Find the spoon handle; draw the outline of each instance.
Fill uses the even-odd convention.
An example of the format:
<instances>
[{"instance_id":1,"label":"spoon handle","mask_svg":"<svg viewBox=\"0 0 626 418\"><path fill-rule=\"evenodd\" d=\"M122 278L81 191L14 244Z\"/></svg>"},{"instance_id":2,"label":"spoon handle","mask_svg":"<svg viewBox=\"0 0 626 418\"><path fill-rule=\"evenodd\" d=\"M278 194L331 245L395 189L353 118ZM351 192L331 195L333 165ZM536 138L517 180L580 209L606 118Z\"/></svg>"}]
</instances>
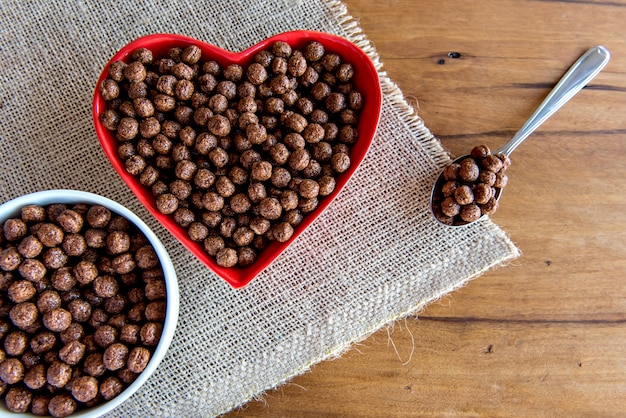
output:
<instances>
[{"instance_id":1,"label":"spoon handle","mask_svg":"<svg viewBox=\"0 0 626 418\"><path fill-rule=\"evenodd\" d=\"M575 62L555 86L553 89L520 129L508 143L497 152L508 156L537 128L559 109L576 94L600 72L608 62L610 58L610 52L602 46L596 46L590 49Z\"/></svg>"}]
</instances>

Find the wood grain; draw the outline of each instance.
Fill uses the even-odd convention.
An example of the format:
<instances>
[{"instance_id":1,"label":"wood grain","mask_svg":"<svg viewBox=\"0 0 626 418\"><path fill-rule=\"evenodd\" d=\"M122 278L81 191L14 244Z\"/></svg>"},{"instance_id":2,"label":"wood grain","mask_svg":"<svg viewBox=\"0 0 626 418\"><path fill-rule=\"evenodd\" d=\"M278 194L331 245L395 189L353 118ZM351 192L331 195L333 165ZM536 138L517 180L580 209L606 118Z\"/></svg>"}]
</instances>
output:
<instances>
[{"instance_id":1,"label":"wood grain","mask_svg":"<svg viewBox=\"0 0 626 418\"><path fill-rule=\"evenodd\" d=\"M439 0L346 0L346 5L380 53L384 68L418 110L421 117L452 155L464 154L475 144L485 143L495 150L508 141L576 58L593 45L604 44L614 55L603 72L514 152L507 189L494 219L521 249L523 255L508 266L492 270L460 290L427 307L418 318L411 318L379 331L336 360L317 364L312 370L225 416L234 417L367 417L464 416L511 417L626 417L626 131L626 1Z\"/></svg>"}]
</instances>

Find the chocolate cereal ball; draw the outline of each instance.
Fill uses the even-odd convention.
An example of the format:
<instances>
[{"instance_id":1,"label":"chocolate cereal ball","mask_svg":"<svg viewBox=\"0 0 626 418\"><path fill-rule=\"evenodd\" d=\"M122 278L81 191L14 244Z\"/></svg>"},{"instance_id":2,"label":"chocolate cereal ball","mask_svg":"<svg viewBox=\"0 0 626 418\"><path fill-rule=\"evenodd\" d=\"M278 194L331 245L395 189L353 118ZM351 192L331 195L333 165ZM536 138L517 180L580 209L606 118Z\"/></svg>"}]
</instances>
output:
<instances>
[{"instance_id":1,"label":"chocolate cereal ball","mask_svg":"<svg viewBox=\"0 0 626 418\"><path fill-rule=\"evenodd\" d=\"M308 43L305 47L303 51L304 57L308 60L314 62L319 60L323 57L325 53L325 49L323 45L317 41L313 41Z\"/></svg>"},{"instance_id":2,"label":"chocolate cereal ball","mask_svg":"<svg viewBox=\"0 0 626 418\"><path fill-rule=\"evenodd\" d=\"M152 246L147 244L140 247L135 253L135 260L138 267L143 270L155 268L159 265L159 260L157 255Z\"/></svg>"},{"instance_id":3,"label":"chocolate cereal ball","mask_svg":"<svg viewBox=\"0 0 626 418\"><path fill-rule=\"evenodd\" d=\"M484 183L480 183L476 185L474 191L475 199L476 203L481 204L486 204L490 200L493 195L493 191L492 187Z\"/></svg>"},{"instance_id":4,"label":"chocolate cereal ball","mask_svg":"<svg viewBox=\"0 0 626 418\"><path fill-rule=\"evenodd\" d=\"M498 201L494 198L496 197L491 197L487 203L482 205L481 207L482 213L487 214L491 214L495 212L497 210L498 206Z\"/></svg>"},{"instance_id":5,"label":"chocolate cereal ball","mask_svg":"<svg viewBox=\"0 0 626 418\"><path fill-rule=\"evenodd\" d=\"M296 113L292 113L287 116L284 121L285 126L293 131L298 133L302 133L308 124L307 119L303 115Z\"/></svg>"},{"instance_id":6,"label":"chocolate cereal ball","mask_svg":"<svg viewBox=\"0 0 626 418\"><path fill-rule=\"evenodd\" d=\"M20 331L15 331L8 334L5 338L4 344L4 348L6 355L15 357L22 355L28 346L28 337L24 332Z\"/></svg>"},{"instance_id":7,"label":"chocolate cereal ball","mask_svg":"<svg viewBox=\"0 0 626 418\"><path fill-rule=\"evenodd\" d=\"M130 244L130 238L126 232L122 231L111 231L107 236L106 242L106 246L107 250L110 254L118 254L123 253L129 250Z\"/></svg>"},{"instance_id":8,"label":"chocolate cereal ball","mask_svg":"<svg viewBox=\"0 0 626 418\"><path fill-rule=\"evenodd\" d=\"M98 394L98 383L97 379L92 376L79 376L72 384L72 390L71 388L72 396L78 401L84 403L90 401L95 398Z\"/></svg>"},{"instance_id":9,"label":"chocolate cereal ball","mask_svg":"<svg viewBox=\"0 0 626 418\"><path fill-rule=\"evenodd\" d=\"M100 205L95 205L90 207L87 213L87 222L94 228L103 228L107 226L111 218L111 214L110 210Z\"/></svg>"},{"instance_id":10,"label":"chocolate cereal ball","mask_svg":"<svg viewBox=\"0 0 626 418\"><path fill-rule=\"evenodd\" d=\"M82 284L88 284L92 282L96 278L98 274L98 270L96 266L93 262L82 260L76 264L76 265L72 270L73 275L78 282Z\"/></svg>"},{"instance_id":11,"label":"chocolate cereal ball","mask_svg":"<svg viewBox=\"0 0 626 418\"><path fill-rule=\"evenodd\" d=\"M140 82L144 80L146 76L146 69L143 63L138 61L134 61L124 67L124 76L128 81L133 82Z\"/></svg>"},{"instance_id":12,"label":"chocolate cereal ball","mask_svg":"<svg viewBox=\"0 0 626 418\"><path fill-rule=\"evenodd\" d=\"M105 373L106 369L102 360L102 353L90 353L85 359L83 363L83 370L85 374L96 377L102 376Z\"/></svg>"},{"instance_id":13,"label":"chocolate cereal ball","mask_svg":"<svg viewBox=\"0 0 626 418\"><path fill-rule=\"evenodd\" d=\"M127 361L127 367L131 372L136 373L141 373L146 367L151 357L149 350L144 347L134 347L130 352Z\"/></svg>"},{"instance_id":14,"label":"chocolate cereal ball","mask_svg":"<svg viewBox=\"0 0 626 418\"><path fill-rule=\"evenodd\" d=\"M178 200L173 194L169 193L165 193L157 197L156 202L157 208L161 213L166 214L171 214L175 212L178 207Z\"/></svg>"},{"instance_id":15,"label":"chocolate cereal ball","mask_svg":"<svg viewBox=\"0 0 626 418\"><path fill-rule=\"evenodd\" d=\"M84 221L82 215L71 209L66 209L58 216L56 221L66 233L78 233L82 229Z\"/></svg>"},{"instance_id":16,"label":"chocolate cereal ball","mask_svg":"<svg viewBox=\"0 0 626 418\"><path fill-rule=\"evenodd\" d=\"M460 186L459 182L458 182L454 180L451 180L444 183L441 189L442 195L445 197L449 197L453 195L456 189Z\"/></svg>"},{"instance_id":17,"label":"chocolate cereal ball","mask_svg":"<svg viewBox=\"0 0 626 418\"><path fill-rule=\"evenodd\" d=\"M26 329L35 323L38 318L39 314L37 308L35 304L31 302L23 302L15 305L11 308L9 312L9 316L11 320L15 326L21 329Z\"/></svg>"},{"instance_id":18,"label":"chocolate cereal ball","mask_svg":"<svg viewBox=\"0 0 626 418\"><path fill-rule=\"evenodd\" d=\"M20 213L21 219L25 222L41 222L45 221L46 213L45 209L41 206L33 204L28 204L21 208Z\"/></svg>"},{"instance_id":19,"label":"chocolate cereal ball","mask_svg":"<svg viewBox=\"0 0 626 418\"><path fill-rule=\"evenodd\" d=\"M57 338L54 333L47 331L42 331L30 340L30 347L33 352L37 354L41 354L50 351L55 345L57 341Z\"/></svg>"},{"instance_id":20,"label":"chocolate cereal ball","mask_svg":"<svg viewBox=\"0 0 626 418\"><path fill-rule=\"evenodd\" d=\"M50 365L47 370L47 382L51 385L55 387L60 388L66 385L70 381L72 374L72 370L71 366L61 361L53 361Z\"/></svg>"},{"instance_id":21,"label":"chocolate cereal ball","mask_svg":"<svg viewBox=\"0 0 626 418\"><path fill-rule=\"evenodd\" d=\"M185 201L190 195L192 191L192 187L189 182L182 180L178 179L171 182L170 185L170 191L179 201Z\"/></svg>"},{"instance_id":22,"label":"chocolate cereal ball","mask_svg":"<svg viewBox=\"0 0 626 418\"><path fill-rule=\"evenodd\" d=\"M21 356L21 360L27 370L31 368L35 365L40 363L42 357L36 354L31 351L25 351Z\"/></svg>"},{"instance_id":23,"label":"chocolate cereal ball","mask_svg":"<svg viewBox=\"0 0 626 418\"><path fill-rule=\"evenodd\" d=\"M93 289L96 295L103 298L108 298L116 295L119 290L119 285L117 281L114 276L108 275L103 275L95 278L93 282Z\"/></svg>"},{"instance_id":24,"label":"chocolate cereal ball","mask_svg":"<svg viewBox=\"0 0 626 418\"><path fill-rule=\"evenodd\" d=\"M309 213L316 209L318 205L319 202L317 198L304 198L299 201L298 208L303 214Z\"/></svg>"},{"instance_id":25,"label":"chocolate cereal ball","mask_svg":"<svg viewBox=\"0 0 626 418\"><path fill-rule=\"evenodd\" d=\"M222 197L227 198L233 195L236 191L236 187L234 183L226 176L221 176L217 178L215 185L215 189Z\"/></svg>"},{"instance_id":26,"label":"chocolate cereal ball","mask_svg":"<svg viewBox=\"0 0 626 418\"><path fill-rule=\"evenodd\" d=\"M235 213L245 213L249 211L251 207L251 202L248 196L243 193L238 193L240 194L233 195L230 200L231 208Z\"/></svg>"},{"instance_id":27,"label":"chocolate cereal ball","mask_svg":"<svg viewBox=\"0 0 626 418\"><path fill-rule=\"evenodd\" d=\"M333 155L331 159L331 165L333 170L338 173L342 173L348 170L351 164L350 157L346 154L341 152Z\"/></svg>"},{"instance_id":28,"label":"chocolate cereal ball","mask_svg":"<svg viewBox=\"0 0 626 418\"><path fill-rule=\"evenodd\" d=\"M238 258L236 250L229 248L223 248L216 252L216 260L217 264L223 267L232 267L237 264Z\"/></svg>"},{"instance_id":29,"label":"chocolate cereal ball","mask_svg":"<svg viewBox=\"0 0 626 418\"><path fill-rule=\"evenodd\" d=\"M217 136L225 136L229 134L231 130L230 122L225 116L221 115L215 115L210 117L207 123L207 127L211 133Z\"/></svg>"},{"instance_id":30,"label":"chocolate cereal ball","mask_svg":"<svg viewBox=\"0 0 626 418\"><path fill-rule=\"evenodd\" d=\"M189 238L193 241L198 242L202 242L208 235L209 231L207 226L200 222L192 222L189 226L188 230L187 230Z\"/></svg>"},{"instance_id":31,"label":"chocolate cereal ball","mask_svg":"<svg viewBox=\"0 0 626 418\"><path fill-rule=\"evenodd\" d=\"M287 211L293 209L295 209L298 205L299 200L298 195L295 191L289 190L285 190L280 197L280 202L283 210ZM261 232L257 234L262 234Z\"/></svg>"},{"instance_id":32,"label":"chocolate cereal ball","mask_svg":"<svg viewBox=\"0 0 626 418\"><path fill-rule=\"evenodd\" d=\"M456 189L454 193L454 198L458 204L463 205L468 205L474 201L474 194L471 188L467 185L463 185Z\"/></svg>"},{"instance_id":33,"label":"chocolate cereal ball","mask_svg":"<svg viewBox=\"0 0 626 418\"><path fill-rule=\"evenodd\" d=\"M222 209L224 205L224 198L220 194L213 192L208 192L202 196L202 204L205 209L209 211L218 211Z\"/></svg>"},{"instance_id":34,"label":"chocolate cereal ball","mask_svg":"<svg viewBox=\"0 0 626 418\"><path fill-rule=\"evenodd\" d=\"M319 196L327 196L331 194L335 190L336 184L334 177L326 175L318 179L319 191Z\"/></svg>"},{"instance_id":35,"label":"chocolate cereal ball","mask_svg":"<svg viewBox=\"0 0 626 418\"><path fill-rule=\"evenodd\" d=\"M28 389L19 387L11 387L8 391L5 397L5 404L8 410L12 412L24 413L28 411L32 400L32 393Z\"/></svg>"},{"instance_id":36,"label":"chocolate cereal ball","mask_svg":"<svg viewBox=\"0 0 626 418\"><path fill-rule=\"evenodd\" d=\"M219 251L225 247L224 239L222 237L215 235L209 236L203 241L203 246L205 251L211 256L216 256Z\"/></svg>"},{"instance_id":37,"label":"chocolate cereal ball","mask_svg":"<svg viewBox=\"0 0 626 418\"><path fill-rule=\"evenodd\" d=\"M459 173L461 166L460 164L456 163L452 163L445 167L443 171L443 175L446 180L455 180L459 179Z\"/></svg>"},{"instance_id":38,"label":"chocolate cereal ball","mask_svg":"<svg viewBox=\"0 0 626 418\"><path fill-rule=\"evenodd\" d=\"M85 239L83 235L77 234L66 234L62 244L62 248L67 255L71 257L76 257L81 255L85 252L87 248L87 244Z\"/></svg>"},{"instance_id":39,"label":"chocolate cereal ball","mask_svg":"<svg viewBox=\"0 0 626 418\"><path fill-rule=\"evenodd\" d=\"M475 181L478 177L480 173L479 167L473 159L467 158L461 162L459 170L459 175L460 179L467 182L471 182Z\"/></svg>"},{"instance_id":40,"label":"chocolate cereal ball","mask_svg":"<svg viewBox=\"0 0 626 418\"><path fill-rule=\"evenodd\" d=\"M106 246L106 237L107 235L105 230L99 229L87 229L84 236L86 245L90 248L102 248Z\"/></svg>"},{"instance_id":41,"label":"chocolate cereal ball","mask_svg":"<svg viewBox=\"0 0 626 418\"><path fill-rule=\"evenodd\" d=\"M11 271L16 270L19 266L22 260L22 258L18 251L13 247L8 247L0 252L0 269L4 271Z\"/></svg>"},{"instance_id":42,"label":"chocolate cereal ball","mask_svg":"<svg viewBox=\"0 0 626 418\"><path fill-rule=\"evenodd\" d=\"M291 169L295 171L301 171L305 169L309 165L310 161L310 154L308 150L303 148L300 148L293 151L288 160L288 164Z\"/></svg>"},{"instance_id":43,"label":"chocolate cereal ball","mask_svg":"<svg viewBox=\"0 0 626 418\"><path fill-rule=\"evenodd\" d=\"M31 389L39 389L43 387L47 383L47 379L45 367L43 364L36 364L31 367L26 373L23 380L26 386Z\"/></svg>"},{"instance_id":44,"label":"chocolate cereal ball","mask_svg":"<svg viewBox=\"0 0 626 418\"><path fill-rule=\"evenodd\" d=\"M289 240L292 236L294 232L292 225L287 222L281 222L275 226L272 230L272 234L275 239L280 242L285 242Z\"/></svg>"},{"instance_id":45,"label":"chocolate cereal ball","mask_svg":"<svg viewBox=\"0 0 626 418\"><path fill-rule=\"evenodd\" d=\"M228 154L223 148L219 147L215 147L209 151L208 155L210 160L217 169L222 168L228 164L229 158Z\"/></svg>"},{"instance_id":46,"label":"chocolate cereal ball","mask_svg":"<svg viewBox=\"0 0 626 418\"><path fill-rule=\"evenodd\" d=\"M499 189L503 188L507 185L508 181L508 176L504 173L501 171L497 173L496 172L495 179L493 186Z\"/></svg>"},{"instance_id":47,"label":"chocolate cereal ball","mask_svg":"<svg viewBox=\"0 0 626 418\"><path fill-rule=\"evenodd\" d=\"M7 291L7 295L13 302L17 304L28 301L36 295L37 291L35 287L31 281L27 280L19 280L12 282Z\"/></svg>"},{"instance_id":48,"label":"chocolate cereal ball","mask_svg":"<svg viewBox=\"0 0 626 418\"><path fill-rule=\"evenodd\" d=\"M257 161L252 164L251 179L257 181L265 181L270 179L272 175L272 166L270 162L264 161Z\"/></svg>"},{"instance_id":49,"label":"chocolate cereal ball","mask_svg":"<svg viewBox=\"0 0 626 418\"><path fill-rule=\"evenodd\" d=\"M63 343L68 343L68 342L82 339L85 335L84 329L80 323L73 322L66 330L60 333L60 338Z\"/></svg>"},{"instance_id":50,"label":"chocolate cereal ball","mask_svg":"<svg viewBox=\"0 0 626 418\"><path fill-rule=\"evenodd\" d=\"M198 46L194 45L190 45L183 50L180 57L183 62L190 65L196 64L200 59L202 54L201 50Z\"/></svg>"},{"instance_id":51,"label":"chocolate cereal ball","mask_svg":"<svg viewBox=\"0 0 626 418\"><path fill-rule=\"evenodd\" d=\"M304 179L300 184L298 189L301 196L305 198L315 198L319 195L320 187L318 183L314 180L310 179Z\"/></svg>"},{"instance_id":52,"label":"chocolate cereal ball","mask_svg":"<svg viewBox=\"0 0 626 418\"><path fill-rule=\"evenodd\" d=\"M119 343L113 343L106 348L103 355L103 363L106 369L113 371L118 370L123 367L126 363L128 357L129 351L127 347L123 344Z\"/></svg>"},{"instance_id":53,"label":"chocolate cereal ball","mask_svg":"<svg viewBox=\"0 0 626 418\"><path fill-rule=\"evenodd\" d=\"M88 301L81 299L75 299L70 301L67 306L70 313L74 322L80 322L78 323L86 322L89 318L91 314L92 306Z\"/></svg>"},{"instance_id":54,"label":"chocolate cereal ball","mask_svg":"<svg viewBox=\"0 0 626 418\"><path fill-rule=\"evenodd\" d=\"M27 228L26 224L23 220L18 218L10 219L5 221L3 228L4 237L5 237L7 241L16 241L20 239L25 236L27 232Z\"/></svg>"},{"instance_id":55,"label":"chocolate cereal ball","mask_svg":"<svg viewBox=\"0 0 626 418\"><path fill-rule=\"evenodd\" d=\"M67 364L74 366L78 364L82 359L85 353L86 348L85 344L75 340L69 342L65 345L59 350L59 359L60 359Z\"/></svg>"},{"instance_id":56,"label":"chocolate cereal ball","mask_svg":"<svg viewBox=\"0 0 626 418\"><path fill-rule=\"evenodd\" d=\"M47 247L54 247L61 244L63 240L64 234L62 229L58 226L52 223L44 223L39 226L36 233L37 237L42 244Z\"/></svg>"},{"instance_id":57,"label":"chocolate cereal ball","mask_svg":"<svg viewBox=\"0 0 626 418\"><path fill-rule=\"evenodd\" d=\"M496 180L496 173L493 172L488 170L485 170L481 171L477 180L478 181L485 184L489 186L493 186L495 184Z\"/></svg>"},{"instance_id":58,"label":"chocolate cereal ball","mask_svg":"<svg viewBox=\"0 0 626 418\"><path fill-rule=\"evenodd\" d=\"M485 169L492 172L497 173L500 171L503 166L503 162L502 161L498 156L494 155L488 155L482 159L481 162L481 166Z\"/></svg>"},{"instance_id":59,"label":"chocolate cereal ball","mask_svg":"<svg viewBox=\"0 0 626 418\"><path fill-rule=\"evenodd\" d=\"M122 294L117 294L109 298L106 298L104 302L104 308L107 313L114 315L113 317L109 319L109 323L114 326L117 327L125 322L125 318L115 315L121 313L125 309L127 304L127 300Z\"/></svg>"},{"instance_id":60,"label":"chocolate cereal ball","mask_svg":"<svg viewBox=\"0 0 626 418\"><path fill-rule=\"evenodd\" d=\"M254 238L254 232L248 227L243 226L236 229L233 234L233 241L239 246L245 246L250 245Z\"/></svg>"},{"instance_id":61,"label":"chocolate cereal ball","mask_svg":"<svg viewBox=\"0 0 626 418\"><path fill-rule=\"evenodd\" d=\"M261 64L257 63L253 63L247 68L246 75L249 81L254 85L259 85L265 81L268 76L266 68Z\"/></svg>"},{"instance_id":62,"label":"chocolate cereal ball","mask_svg":"<svg viewBox=\"0 0 626 418\"><path fill-rule=\"evenodd\" d=\"M145 290L145 297L149 300L157 300L166 298L166 286L164 281L160 279L152 279L147 281L144 288Z\"/></svg>"},{"instance_id":63,"label":"chocolate cereal ball","mask_svg":"<svg viewBox=\"0 0 626 418\"><path fill-rule=\"evenodd\" d=\"M41 261L34 259L25 259L20 265L18 269L19 272L22 277L29 280L33 282L38 282L42 280L45 276L47 272L45 265Z\"/></svg>"},{"instance_id":64,"label":"chocolate cereal ball","mask_svg":"<svg viewBox=\"0 0 626 418\"><path fill-rule=\"evenodd\" d=\"M58 418L66 417L74 413L77 407L76 401L72 398L71 394L63 393L53 397L50 401L48 405L48 411L53 417Z\"/></svg>"},{"instance_id":65,"label":"chocolate cereal ball","mask_svg":"<svg viewBox=\"0 0 626 418\"><path fill-rule=\"evenodd\" d=\"M130 345L135 345L139 342L140 338L140 333L141 327L136 324L127 324L122 327L120 331L119 340Z\"/></svg>"},{"instance_id":66,"label":"chocolate cereal ball","mask_svg":"<svg viewBox=\"0 0 626 418\"><path fill-rule=\"evenodd\" d=\"M100 386L99 391L104 400L110 400L120 394L124 387L124 386L119 379L113 376L109 376L103 381Z\"/></svg>"},{"instance_id":67,"label":"chocolate cereal ball","mask_svg":"<svg viewBox=\"0 0 626 418\"><path fill-rule=\"evenodd\" d=\"M259 205L259 211L260 215L269 220L274 220L278 219L281 215L282 211L282 207L280 203L277 199L272 197L269 197L262 200Z\"/></svg>"},{"instance_id":68,"label":"chocolate cereal ball","mask_svg":"<svg viewBox=\"0 0 626 418\"><path fill-rule=\"evenodd\" d=\"M237 226L237 220L230 216L224 216L222 220L218 226L219 228L219 232L223 237L227 238L231 238ZM223 209L224 215L234 215L227 206Z\"/></svg>"},{"instance_id":69,"label":"chocolate cereal ball","mask_svg":"<svg viewBox=\"0 0 626 418\"><path fill-rule=\"evenodd\" d=\"M55 290L62 291L68 291L72 289L76 285L77 281L69 267L63 267L56 270L52 273L50 281Z\"/></svg>"},{"instance_id":70,"label":"chocolate cereal ball","mask_svg":"<svg viewBox=\"0 0 626 418\"><path fill-rule=\"evenodd\" d=\"M48 408L50 399L50 397L46 395L34 395L32 400L31 407L31 413L38 416L45 416L49 414Z\"/></svg>"},{"instance_id":71,"label":"chocolate cereal ball","mask_svg":"<svg viewBox=\"0 0 626 418\"><path fill-rule=\"evenodd\" d=\"M24 367L20 360L16 358L6 358L0 365L0 379L4 382L11 385L17 383L23 379L25 371Z\"/></svg>"},{"instance_id":72,"label":"chocolate cereal ball","mask_svg":"<svg viewBox=\"0 0 626 418\"><path fill-rule=\"evenodd\" d=\"M108 226L108 230L111 231L125 231L129 229L130 227L129 221L123 217L118 215L112 217L110 222Z\"/></svg>"},{"instance_id":73,"label":"chocolate cereal ball","mask_svg":"<svg viewBox=\"0 0 626 418\"><path fill-rule=\"evenodd\" d=\"M255 262L256 258L256 254L255 250L249 247L241 247L237 249L238 255L238 264L243 267L249 266Z\"/></svg>"},{"instance_id":74,"label":"chocolate cereal ball","mask_svg":"<svg viewBox=\"0 0 626 418\"><path fill-rule=\"evenodd\" d=\"M68 311L62 308L56 308L51 310L43 315L43 325L51 331L56 332L61 332L67 329L71 323L72 316Z\"/></svg>"}]
</instances>

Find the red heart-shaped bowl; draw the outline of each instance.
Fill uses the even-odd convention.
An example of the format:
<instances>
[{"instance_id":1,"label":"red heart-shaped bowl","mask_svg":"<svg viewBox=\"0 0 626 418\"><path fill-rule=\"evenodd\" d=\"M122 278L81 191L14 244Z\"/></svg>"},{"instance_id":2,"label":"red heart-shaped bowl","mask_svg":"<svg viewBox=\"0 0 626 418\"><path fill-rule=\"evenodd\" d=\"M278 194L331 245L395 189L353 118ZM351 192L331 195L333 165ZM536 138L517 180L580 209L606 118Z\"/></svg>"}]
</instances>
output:
<instances>
[{"instance_id":1,"label":"red heart-shaped bowl","mask_svg":"<svg viewBox=\"0 0 626 418\"><path fill-rule=\"evenodd\" d=\"M125 46L111 58L98 79L93 100L93 120L98 138L106 155L117 172L137 197L154 216L190 251L207 266L234 288L239 288L246 285L270 264L325 210L341 191L361 163L369 149L378 125L382 100L382 94L377 70L368 56L358 47L344 38L325 33L312 31L294 31L280 34L267 39L239 53L230 52L196 39L174 34L156 34L138 38ZM215 260L204 251L202 243L192 241L188 236L186 230L178 225L171 215L164 215L157 209L155 200L149 188L142 185L137 178L126 171L123 161L118 157L117 150L119 143L112 132L103 126L99 116L106 110L106 103L100 92L99 85L107 78L109 65L113 62L120 60L128 62L133 51L139 48L149 48L155 57L164 57L170 48L196 45L202 50L202 61L212 59L219 63L223 68L232 63L241 65L245 69L254 59L256 53L270 48L277 41L284 41L294 49L301 49L309 42L316 41L322 44L327 51L336 53L346 62L352 63L354 70L353 85L364 97L364 105L360 112L357 128L359 136L350 153L351 164L349 169L336 177L336 186L333 192L320 200L316 209L305 215L301 223L295 228L292 237L286 242L272 242L258 254L255 262L249 266L224 268L218 265Z\"/></svg>"}]
</instances>

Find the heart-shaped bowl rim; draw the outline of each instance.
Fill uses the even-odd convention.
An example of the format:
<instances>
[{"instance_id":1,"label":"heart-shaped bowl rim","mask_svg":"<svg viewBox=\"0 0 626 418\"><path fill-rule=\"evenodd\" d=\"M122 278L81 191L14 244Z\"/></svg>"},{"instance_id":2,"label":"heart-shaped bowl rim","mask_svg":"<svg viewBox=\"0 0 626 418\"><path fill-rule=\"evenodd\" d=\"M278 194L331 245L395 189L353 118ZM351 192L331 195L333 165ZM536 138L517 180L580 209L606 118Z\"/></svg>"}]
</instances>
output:
<instances>
[{"instance_id":1,"label":"heart-shaped bowl rim","mask_svg":"<svg viewBox=\"0 0 626 418\"><path fill-rule=\"evenodd\" d=\"M197 258L234 288L244 287L275 260L330 204L338 195L360 165L369 149L378 126L382 101L382 94L378 72L372 61L365 52L347 39L323 32L299 30L275 35L241 52L231 52L199 40L178 34L154 34L141 37L129 43L122 48L109 60L97 81L92 107L93 121L98 139L111 164L135 195L156 218ZM326 50L337 53L344 61L352 63L355 69L353 81L355 88L360 91L364 98L364 106L360 113L358 126L359 138L352 148L350 156L351 160L350 168L336 178L336 188L330 195L320 200L317 208L304 216L302 223L295 228L293 236L284 243L272 242L264 250L260 251L255 262L251 266L226 268L220 266L204 250L201 243L191 241L188 237L185 229L176 224L172 216L162 214L157 210L155 200L149 189L140 184L139 179L126 172L123 164L117 155L117 141L112 133L102 125L99 116L106 108L106 103L101 95L98 87L108 74L108 68L111 63L118 60L127 61L132 52L138 48L149 48L155 56L164 56L170 47L183 47L193 44L198 46L202 51L203 60L212 59L216 61L223 67L230 63L240 64L244 67L253 61L254 55L258 52L269 48L275 41L285 41L295 49L302 49L309 41L316 41L324 45Z\"/></svg>"},{"instance_id":2,"label":"heart-shaped bowl rim","mask_svg":"<svg viewBox=\"0 0 626 418\"><path fill-rule=\"evenodd\" d=\"M40 191L20 196L0 205L0 224L8 219L19 215L21 207L31 204L43 206L57 203L64 204L76 204L81 203L93 205L102 205L115 213L124 217L139 230L148 239L159 259L165 280L166 288L166 314L160 339L147 366L130 385L125 388L117 397L93 407L83 409L72 414L71 417L90 418L95 418L113 410L124 402L140 388L156 370L163 359L172 342L179 316L179 301L180 297L176 273L169 255L162 243L152 230L135 214L127 208L112 200L96 194L82 191L61 189ZM3 402L0 406L0 417L16 417L16 413L8 411Z\"/></svg>"}]
</instances>

